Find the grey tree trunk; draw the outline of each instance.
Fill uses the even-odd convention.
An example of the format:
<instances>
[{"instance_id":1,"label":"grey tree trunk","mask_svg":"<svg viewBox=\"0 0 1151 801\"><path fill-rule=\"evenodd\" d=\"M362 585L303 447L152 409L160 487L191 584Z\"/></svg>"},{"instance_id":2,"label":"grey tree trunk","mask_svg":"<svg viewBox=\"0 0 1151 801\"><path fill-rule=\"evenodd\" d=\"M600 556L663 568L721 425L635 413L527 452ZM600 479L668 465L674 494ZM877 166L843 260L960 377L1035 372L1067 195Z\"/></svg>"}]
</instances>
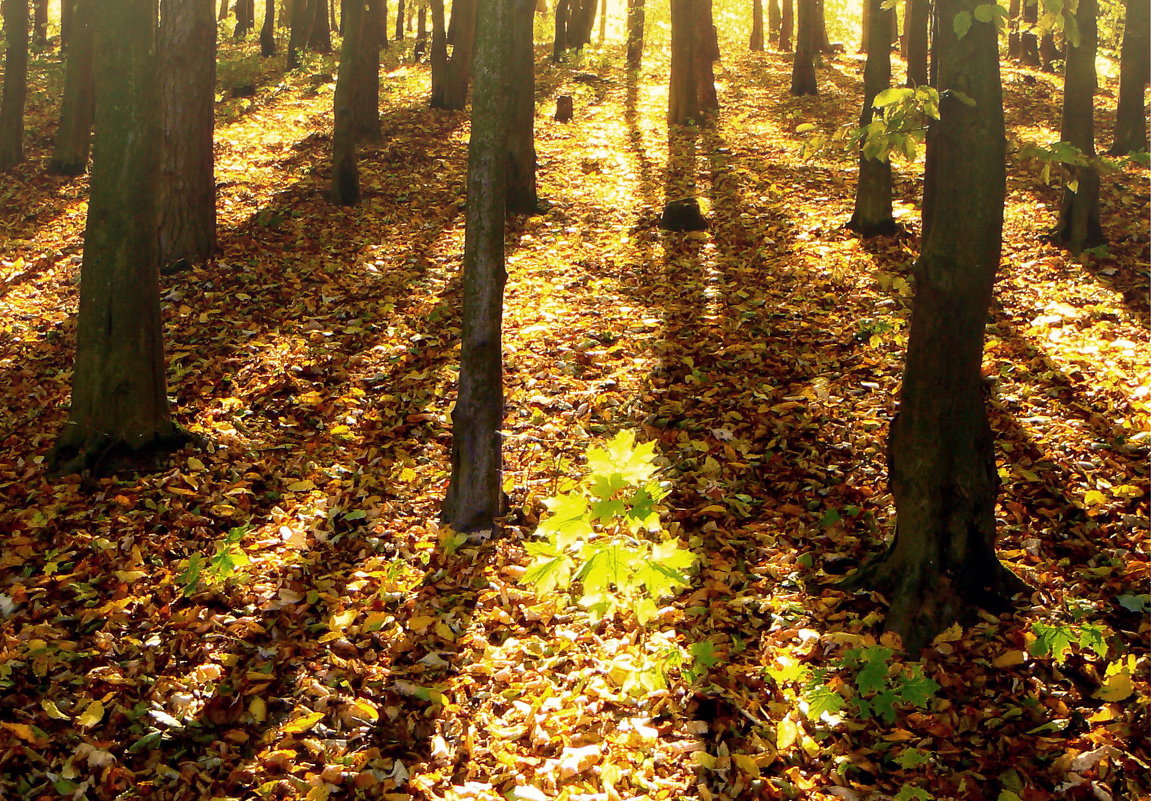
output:
<instances>
[{"instance_id":1,"label":"grey tree trunk","mask_svg":"<svg viewBox=\"0 0 1151 801\"><path fill-rule=\"evenodd\" d=\"M798 13L796 42L791 79L790 93L797 96L818 94L818 89L815 66L815 57L820 47L818 23L816 12L815 0L796 0Z\"/></svg>"},{"instance_id":2,"label":"grey tree trunk","mask_svg":"<svg viewBox=\"0 0 1151 801\"><path fill-rule=\"evenodd\" d=\"M507 100L507 32L512 12L512 0L482 0L478 29L468 174L467 211L463 273L463 308L459 392L453 415L451 477L442 510L442 519L459 533L492 529L502 508L502 453L500 432L504 408L502 377L502 328L503 292L506 279L504 243L508 125Z\"/></svg>"},{"instance_id":3,"label":"grey tree trunk","mask_svg":"<svg viewBox=\"0 0 1151 801\"><path fill-rule=\"evenodd\" d=\"M11 168L24 161L24 118L28 84L29 8L27 0L3 0L2 8L4 32L7 45L4 72L3 97L0 103L0 172Z\"/></svg>"},{"instance_id":4,"label":"grey tree trunk","mask_svg":"<svg viewBox=\"0 0 1151 801\"><path fill-rule=\"evenodd\" d=\"M1145 88L1151 78L1151 5L1143 0L1127 0L1121 56L1120 81L1114 141L1108 153L1116 156L1148 150L1148 123L1143 100Z\"/></svg>"},{"instance_id":5,"label":"grey tree trunk","mask_svg":"<svg viewBox=\"0 0 1151 801\"><path fill-rule=\"evenodd\" d=\"M90 469L99 473L116 469L124 458L135 464L186 442L186 435L171 420L167 401L160 307L156 210L160 139L154 1L150 0L101 0L95 24L96 117L90 197L82 267L75 364L69 420L50 455L49 466L56 474Z\"/></svg>"},{"instance_id":6,"label":"grey tree trunk","mask_svg":"<svg viewBox=\"0 0 1151 801\"><path fill-rule=\"evenodd\" d=\"M942 20L936 41L941 119L930 128L928 143L932 179L938 189L916 269L916 292L898 414L892 424L889 445L889 475L897 513L895 537L888 551L846 581L845 585L879 590L891 601L885 627L901 635L905 648L914 656L940 631L976 607L1003 609L1022 583L999 562L995 552L995 503L998 486L993 437L982 397L981 372L984 332L1000 256L1005 185L1005 133L995 24L975 22L962 40L957 37L951 22L959 11L972 12L976 0L937 0ZM975 103L971 107L946 90L959 89Z\"/></svg>"},{"instance_id":7,"label":"grey tree trunk","mask_svg":"<svg viewBox=\"0 0 1151 801\"><path fill-rule=\"evenodd\" d=\"M861 150L859 160L859 175L853 215L847 227L865 237L893 234L898 230L892 214L892 174L890 161L865 157ZM871 123L874 113L872 104L876 96L890 86L891 74L889 31L894 19L894 9L883 9L881 0L867 0L867 13L871 21L868 30L867 55L864 77L864 101L859 123L862 128Z\"/></svg>"},{"instance_id":8,"label":"grey tree trunk","mask_svg":"<svg viewBox=\"0 0 1151 801\"><path fill-rule=\"evenodd\" d=\"M213 18L213 0L160 0L159 49L159 75L162 136L158 206L158 232L160 265L182 262L200 262L212 256L216 249L216 222L213 142L215 101L216 24Z\"/></svg>"},{"instance_id":9,"label":"grey tree trunk","mask_svg":"<svg viewBox=\"0 0 1151 801\"><path fill-rule=\"evenodd\" d=\"M1097 41L1096 0L1079 0L1075 16L1079 29L1078 47L1068 42L1066 53L1064 98L1061 133L1062 140L1070 143L1091 159L1096 156L1094 140L1094 94L1097 87L1095 62ZM1100 179L1098 169L1089 164L1072 168L1073 181L1064 186L1059 220L1052 234L1053 240L1074 254L1107 242L1100 224Z\"/></svg>"},{"instance_id":10,"label":"grey tree trunk","mask_svg":"<svg viewBox=\"0 0 1151 801\"><path fill-rule=\"evenodd\" d=\"M57 131L53 156L48 166L49 172L62 175L80 175L87 169L89 155L94 109L93 76L93 0L75 0L71 24L72 40L68 50L60 121Z\"/></svg>"}]
</instances>

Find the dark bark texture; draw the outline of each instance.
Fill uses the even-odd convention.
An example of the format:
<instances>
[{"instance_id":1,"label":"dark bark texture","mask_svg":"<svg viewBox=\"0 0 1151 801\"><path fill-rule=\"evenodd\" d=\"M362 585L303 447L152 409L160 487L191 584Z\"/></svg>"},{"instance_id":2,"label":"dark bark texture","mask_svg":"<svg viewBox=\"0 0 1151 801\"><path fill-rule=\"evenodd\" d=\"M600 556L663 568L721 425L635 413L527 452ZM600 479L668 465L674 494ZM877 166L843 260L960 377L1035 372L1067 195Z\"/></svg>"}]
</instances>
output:
<instances>
[{"instance_id":1,"label":"dark bark texture","mask_svg":"<svg viewBox=\"0 0 1151 801\"><path fill-rule=\"evenodd\" d=\"M644 43L645 29L645 0L627 0L627 26L628 36L627 40L626 61L629 69L636 70L641 66Z\"/></svg>"},{"instance_id":2,"label":"dark bark texture","mask_svg":"<svg viewBox=\"0 0 1151 801\"><path fill-rule=\"evenodd\" d=\"M906 43L905 48L905 57L907 64L907 86L912 87L929 84L928 65L929 39L929 25L931 14L930 0L907 0L904 39Z\"/></svg>"},{"instance_id":3,"label":"dark bark texture","mask_svg":"<svg viewBox=\"0 0 1151 801\"><path fill-rule=\"evenodd\" d=\"M779 0L769 0L767 10L767 21L768 39L771 46L775 48L779 47L779 32L781 21L781 12Z\"/></svg>"},{"instance_id":4,"label":"dark bark texture","mask_svg":"<svg viewBox=\"0 0 1151 801\"><path fill-rule=\"evenodd\" d=\"M793 62L790 93L797 96L818 94L818 89L815 66L815 57L819 47L819 34L815 0L796 0L798 14L796 44Z\"/></svg>"},{"instance_id":5,"label":"dark bark texture","mask_svg":"<svg viewBox=\"0 0 1151 801\"><path fill-rule=\"evenodd\" d=\"M752 0L752 26L749 41L749 49L754 52L763 52L765 47L764 38L764 19L763 0Z\"/></svg>"},{"instance_id":6,"label":"dark bark texture","mask_svg":"<svg viewBox=\"0 0 1151 801\"><path fill-rule=\"evenodd\" d=\"M363 81L364 73L361 64L361 49L364 42L368 12L366 0L343 0L345 34L342 43L339 69L334 97L333 166L330 194L332 201L341 205L353 205L359 202L360 194L357 159L357 101L364 90L359 86Z\"/></svg>"},{"instance_id":7,"label":"dark bark texture","mask_svg":"<svg viewBox=\"0 0 1151 801\"><path fill-rule=\"evenodd\" d=\"M502 327L503 293L506 280L504 241L508 123L507 102L507 34L514 0L483 0L479 22L468 173L467 210L462 288L463 304L459 389L452 420L451 477L442 510L442 519L458 532L472 532L492 529L502 509L502 451L500 431L504 410L502 375Z\"/></svg>"},{"instance_id":8,"label":"dark bark texture","mask_svg":"<svg viewBox=\"0 0 1151 801\"><path fill-rule=\"evenodd\" d=\"M1112 155L1121 155L1148 150L1148 123L1144 102L1144 91L1151 77L1151 4L1142 0L1127 0L1121 56L1120 81L1114 141L1108 152Z\"/></svg>"},{"instance_id":9,"label":"dark bark texture","mask_svg":"<svg viewBox=\"0 0 1151 801\"><path fill-rule=\"evenodd\" d=\"M937 190L916 270L916 292L898 414L892 424L888 451L890 481L897 512L896 535L886 554L862 568L846 585L877 589L891 601L885 626L901 635L908 651L915 656L939 632L977 606L999 611L1022 585L996 557L994 512L998 483L993 438L982 396L981 371L984 331L1000 255L1005 184L1005 134L995 25L976 21L963 39L957 38L950 21L962 10L971 12L975 0L938 0L942 23L936 40L942 117L929 131L928 148L935 155L929 164ZM958 89L975 102L971 107L945 91Z\"/></svg>"},{"instance_id":10,"label":"dark bark texture","mask_svg":"<svg viewBox=\"0 0 1151 801\"><path fill-rule=\"evenodd\" d=\"M2 6L4 34L7 45L5 58L3 96L0 106L0 171L11 169L24 160L24 120L28 83L29 13L28 0L3 0Z\"/></svg>"},{"instance_id":11,"label":"dark bark texture","mask_svg":"<svg viewBox=\"0 0 1151 801\"><path fill-rule=\"evenodd\" d=\"M159 74L162 133L158 211L159 260L162 265L180 262L200 262L210 257L216 250L216 222L213 141L214 127L216 30L211 0L160 0Z\"/></svg>"},{"instance_id":12,"label":"dark bark texture","mask_svg":"<svg viewBox=\"0 0 1151 801\"><path fill-rule=\"evenodd\" d=\"M782 0L782 6L778 49L782 52L791 52L793 45L793 37L795 24L794 13L794 8L795 0Z\"/></svg>"},{"instance_id":13,"label":"dark bark texture","mask_svg":"<svg viewBox=\"0 0 1151 801\"><path fill-rule=\"evenodd\" d=\"M93 0L75 0L72 22L72 42L68 50L60 121L57 131L52 158L48 166L49 172L64 175L78 175L87 170L94 110L93 77Z\"/></svg>"},{"instance_id":14,"label":"dark bark texture","mask_svg":"<svg viewBox=\"0 0 1151 801\"><path fill-rule=\"evenodd\" d=\"M717 35L712 19L712 5L710 0L671 0L671 57L668 122L673 125L702 121L719 107L714 82L713 63L719 56Z\"/></svg>"},{"instance_id":15,"label":"dark bark texture","mask_svg":"<svg viewBox=\"0 0 1151 801\"><path fill-rule=\"evenodd\" d=\"M1073 145L1089 158L1096 157L1094 141L1094 96L1097 85L1096 66L1097 24L1096 20L1097 0L1079 0L1075 16L1079 27L1079 46L1067 45L1061 139ZM1100 223L1100 179L1098 169L1090 164L1071 168L1072 180L1064 187L1058 224L1052 234L1053 240L1074 254L1106 242Z\"/></svg>"},{"instance_id":16,"label":"dark bark texture","mask_svg":"<svg viewBox=\"0 0 1151 801\"><path fill-rule=\"evenodd\" d=\"M275 24L275 15L276 5L275 0L265 0L265 9L259 38L262 57L270 57L276 55Z\"/></svg>"},{"instance_id":17,"label":"dark bark texture","mask_svg":"<svg viewBox=\"0 0 1151 801\"><path fill-rule=\"evenodd\" d=\"M859 174L853 215L847 227L864 237L892 234L897 231L892 211L892 175L890 161L864 157L861 149L859 160ZM874 113L872 104L876 96L890 86L891 74L889 31L894 21L894 11L882 9L882 0L867 0L867 14L871 21L868 28L869 38L864 77L864 101L859 124L863 128L871 123Z\"/></svg>"},{"instance_id":18,"label":"dark bark texture","mask_svg":"<svg viewBox=\"0 0 1151 801\"><path fill-rule=\"evenodd\" d=\"M110 471L125 457L134 462L182 443L186 438L171 420L167 403L160 309L156 206L159 159L159 106L156 89L155 8L152 0L101 0L95 23L96 118L88 220L85 235L77 334L77 345L69 421L59 437L48 463L55 472Z\"/></svg>"},{"instance_id":19,"label":"dark bark texture","mask_svg":"<svg viewBox=\"0 0 1151 801\"><path fill-rule=\"evenodd\" d=\"M466 106L469 84L471 79L477 17L477 0L452 0L452 27L454 35L451 57L446 57L446 42L444 48L445 56L441 64L436 57L437 50L435 38L435 9L433 5L433 26L432 95L430 104L433 108L460 110ZM437 66L441 67L437 76Z\"/></svg>"},{"instance_id":20,"label":"dark bark texture","mask_svg":"<svg viewBox=\"0 0 1151 801\"><path fill-rule=\"evenodd\" d=\"M507 213L531 214L539 211L536 175L536 153L534 143L535 93L533 31L535 0L510 0L511 17L507 37L509 43L507 73L508 110L509 115L507 181Z\"/></svg>"}]
</instances>

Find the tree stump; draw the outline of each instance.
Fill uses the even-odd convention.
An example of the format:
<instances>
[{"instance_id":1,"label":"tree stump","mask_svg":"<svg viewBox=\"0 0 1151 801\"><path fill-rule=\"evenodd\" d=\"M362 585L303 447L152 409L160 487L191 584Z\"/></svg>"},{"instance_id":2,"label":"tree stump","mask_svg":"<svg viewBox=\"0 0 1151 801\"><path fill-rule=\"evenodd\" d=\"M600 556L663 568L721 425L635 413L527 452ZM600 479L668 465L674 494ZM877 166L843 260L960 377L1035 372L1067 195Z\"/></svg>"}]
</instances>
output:
<instances>
[{"instance_id":1,"label":"tree stump","mask_svg":"<svg viewBox=\"0 0 1151 801\"><path fill-rule=\"evenodd\" d=\"M560 122L568 122L573 118L574 108L573 97L570 95L559 95L556 99L556 109L554 119Z\"/></svg>"},{"instance_id":2,"label":"tree stump","mask_svg":"<svg viewBox=\"0 0 1151 801\"><path fill-rule=\"evenodd\" d=\"M664 208L659 223L659 227L666 230L682 232L706 230L709 226L707 219L703 216L697 198L685 198L667 202Z\"/></svg>"}]
</instances>

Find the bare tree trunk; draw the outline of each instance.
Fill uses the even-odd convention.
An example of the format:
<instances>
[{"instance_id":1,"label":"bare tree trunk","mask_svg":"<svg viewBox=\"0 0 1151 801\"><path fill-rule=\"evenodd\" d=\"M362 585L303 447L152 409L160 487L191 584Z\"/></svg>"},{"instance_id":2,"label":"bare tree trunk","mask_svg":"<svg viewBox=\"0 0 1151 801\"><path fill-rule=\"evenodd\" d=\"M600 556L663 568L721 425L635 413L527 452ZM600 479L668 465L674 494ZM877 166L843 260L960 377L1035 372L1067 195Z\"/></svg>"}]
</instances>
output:
<instances>
[{"instance_id":1,"label":"bare tree trunk","mask_svg":"<svg viewBox=\"0 0 1151 801\"><path fill-rule=\"evenodd\" d=\"M630 70L638 70L641 65L644 45L645 9L645 0L628 0L627 11L627 29L628 33L626 57L626 62Z\"/></svg>"},{"instance_id":2,"label":"bare tree trunk","mask_svg":"<svg viewBox=\"0 0 1151 801\"><path fill-rule=\"evenodd\" d=\"M57 131L53 156L48 166L48 172L64 175L80 175L87 169L94 111L93 56L93 0L76 0L72 22L72 43L68 50L60 121Z\"/></svg>"},{"instance_id":3,"label":"bare tree trunk","mask_svg":"<svg viewBox=\"0 0 1151 801\"><path fill-rule=\"evenodd\" d=\"M752 27L749 42L749 49L754 52L764 52L764 21L763 0L752 0Z\"/></svg>"},{"instance_id":4,"label":"bare tree trunk","mask_svg":"<svg viewBox=\"0 0 1151 801\"><path fill-rule=\"evenodd\" d=\"M365 19L368 12L365 0L343 0L345 34L342 43L339 70L334 98L333 166L330 194L332 201L341 205L354 205L360 201L360 193L356 155L357 137L357 101L363 93L359 85L363 78L361 49L364 43L366 28Z\"/></svg>"},{"instance_id":5,"label":"bare tree trunk","mask_svg":"<svg viewBox=\"0 0 1151 801\"><path fill-rule=\"evenodd\" d=\"M768 0L767 13L767 25L769 45L773 48L778 50L779 44L781 17L781 12L779 0Z\"/></svg>"},{"instance_id":6,"label":"bare tree trunk","mask_svg":"<svg viewBox=\"0 0 1151 801\"><path fill-rule=\"evenodd\" d=\"M892 234L897 230L892 211L892 173L889 159L866 158L861 147L859 158L859 174L853 215L847 227L865 237ZM868 0L866 14L871 20L864 77L864 100L859 124L862 129L870 124L874 116L873 101L878 94L889 87L891 78L890 42L886 31L890 30L894 10L882 8L882 0Z\"/></svg>"},{"instance_id":7,"label":"bare tree trunk","mask_svg":"<svg viewBox=\"0 0 1151 801\"><path fill-rule=\"evenodd\" d=\"M929 26L931 14L930 0L909 0L906 7L905 30L907 73L907 86L912 87L928 84L929 79L928 68L929 36Z\"/></svg>"},{"instance_id":8,"label":"bare tree trunk","mask_svg":"<svg viewBox=\"0 0 1151 801\"><path fill-rule=\"evenodd\" d=\"M471 75L474 50L477 10L477 0L453 0L452 13L453 20L456 24L456 39L451 57L446 61L443 79L438 86L433 74L433 94L431 103L432 107L452 110L459 110L465 108ZM437 63L433 59L433 72Z\"/></svg>"},{"instance_id":9,"label":"bare tree trunk","mask_svg":"<svg viewBox=\"0 0 1151 801\"><path fill-rule=\"evenodd\" d=\"M1108 152L1113 156L1148 150L1148 123L1143 101L1145 88L1151 78L1151 14L1151 6L1141 0L1127 0L1121 56L1120 80L1114 141Z\"/></svg>"},{"instance_id":10,"label":"bare tree trunk","mask_svg":"<svg viewBox=\"0 0 1151 801\"><path fill-rule=\"evenodd\" d=\"M554 30L552 60L557 63L561 61L564 53L570 45L568 32L571 13L571 0L558 0L555 9Z\"/></svg>"},{"instance_id":11,"label":"bare tree trunk","mask_svg":"<svg viewBox=\"0 0 1151 801\"><path fill-rule=\"evenodd\" d=\"M47 32L49 16L48 0L33 0L33 20L32 47L37 50L43 50L47 45Z\"/></svg>"},{"instance_id":12,"label":"bare tree trunk","mask_svg":"<svg viewBox=\"0 0 1151 801\"><path fill-rule=\"evenodd\" d=\"M794 5L796 0L782 0L782 6L779 41L779 50L782 52L791 52L793 45L794 21Z\"/></svg>"},{"instance_id":13,"label":"bare tree trunk","mask_svg":"<svg viewBox=\"0 0 1151 801\"><path fill-rule=\"evenodd\" d=\"M815 66L815 57L819 47L819 34L816 13L815 0L796 0L798 15L797 38L793 64L790 93L797 96L818 94L818 89Z\"/></svg>"},{"instance_id":14,"label":"bare tree trunk","mask_svg":"<svg viewBox=\"0 0 1151 801\"><path fill-rule=\"evenodd\" d=\"M264 57L270 57L276 55L275 26L275 11L276 5L275 0L265 0L265 11L259 38L261 49L261 55Z\"/></svg>"},{"instance_id":15,"label":"bare tree trunk","mask_svg":"<svg viewBox=\"0 0 1151 801\"><path fill-rule=\"evenodd\" d=\"M533 31L535 0L513 0L507 38L509 48L506 67L509 123L507 173L507 214L531 214L539 211L536 175L536 153L534 141L535 93Z\"/></svg>"},{"instance_id":16,"label":"bare tree trunk","mask_svg":"<svg viewBox=\"0 0 1151 801\"><path fill-rule=\"evenodd\" d=\"M397 0L397 12L394 33L394 39L398 42L402 41L404 37L404 28L406 8L405 0Z\"/></svg>"},{"instance_id":17,"label":"bare tree trunk","mask_svg":"<svg viewBox=\"0 0 1151 801\"><path fill-rule=\"evenodd\" d=\"M0 102L0 171L8 170L24 161L24 121L28 82L29 11L27 0L2 0L2 8L5 39L7 44L3 88L3 98Z\"/></svg>"}]
</instances>

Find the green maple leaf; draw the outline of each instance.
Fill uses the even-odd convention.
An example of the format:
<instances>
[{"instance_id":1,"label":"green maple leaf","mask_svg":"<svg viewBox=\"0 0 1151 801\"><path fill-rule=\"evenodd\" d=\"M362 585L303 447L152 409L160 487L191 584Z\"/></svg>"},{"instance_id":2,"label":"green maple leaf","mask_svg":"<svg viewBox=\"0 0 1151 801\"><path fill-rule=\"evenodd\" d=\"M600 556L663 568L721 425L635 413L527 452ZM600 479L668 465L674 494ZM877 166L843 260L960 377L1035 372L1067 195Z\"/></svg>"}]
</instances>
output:
<instances>
[{"instance_id":1,"label":"green maple leaf","mask_svg":"<svg viewBox=\"0 0 1151 801\"><path fill-rule=\"evenodd\" d=\"M862 666L855 680L856 686L860 693L867 694L880 691L886 686L889 660L894 652L890 649L879 646L872 646L862 650L859 657Z\"/></svg>"}]
</instances>

